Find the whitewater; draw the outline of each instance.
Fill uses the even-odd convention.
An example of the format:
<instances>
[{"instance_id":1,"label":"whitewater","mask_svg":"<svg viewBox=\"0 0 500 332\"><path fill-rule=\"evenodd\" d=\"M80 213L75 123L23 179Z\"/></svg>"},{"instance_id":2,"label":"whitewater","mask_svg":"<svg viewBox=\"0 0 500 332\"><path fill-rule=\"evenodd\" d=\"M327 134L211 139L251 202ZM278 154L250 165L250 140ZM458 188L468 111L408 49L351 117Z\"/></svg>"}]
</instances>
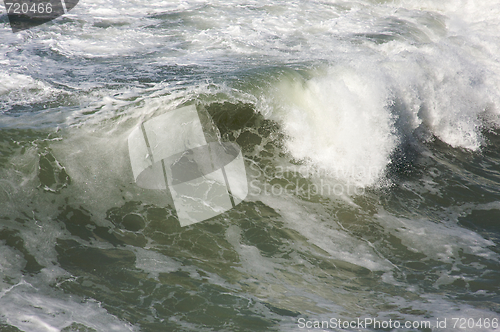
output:
<instances>
[{"instance_id":1,"label":"whitewater","mask_svg":"<svg viewBox=\"0 0 500 332\"><path fill-rule=\"evenodd\" d=\"M13 34L3 5L0 11L0 331L336 331L498 331L500 311L500 3L472 1L180 1L87 0L52 22ZM236 143L242 150L248 184L248 196L233 209L205 221L181 228L175 209L165 199L164 191L143 189L135 183L129 156L128 137L139 125L179 108L193 105L210 116L220 141ZM372 320L382 325L341 325L338 321Z\"/></svg>"}]
</instances>

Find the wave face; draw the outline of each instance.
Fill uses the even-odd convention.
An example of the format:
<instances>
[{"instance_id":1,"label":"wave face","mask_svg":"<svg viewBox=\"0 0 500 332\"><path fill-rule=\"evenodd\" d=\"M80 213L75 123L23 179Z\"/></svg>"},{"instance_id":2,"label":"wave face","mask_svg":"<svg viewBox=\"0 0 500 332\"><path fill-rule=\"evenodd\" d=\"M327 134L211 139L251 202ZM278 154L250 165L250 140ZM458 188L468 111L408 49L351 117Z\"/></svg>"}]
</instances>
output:
<instances>
[{"instance_id":1,"label":"wave face","mask_svg":"<svg viewBox=\"0 0 500 332\"><path fill-rule=\"evenodd\" d=\"M14 34L0 11L0 120L0 329L8 331L301 331L305 322L329 322L320 328L335 330L331 322L371 319L404 322L429 322L431 329L454 330L453 324L473 324L471 330L491 331L500 318L500 229L497 222L500 215L500 2L459 1L217 1L154 2L89 0L74 7L69 14L44 25ZM131 132L141 123L188 104L210 115L216 140L237 143L245 160L249 195L233 209L205 221L182 228L164 191L143 189L134 183L127 142ZM380 330L372 324L365 330Z\"/></svg>"}]
</instances>

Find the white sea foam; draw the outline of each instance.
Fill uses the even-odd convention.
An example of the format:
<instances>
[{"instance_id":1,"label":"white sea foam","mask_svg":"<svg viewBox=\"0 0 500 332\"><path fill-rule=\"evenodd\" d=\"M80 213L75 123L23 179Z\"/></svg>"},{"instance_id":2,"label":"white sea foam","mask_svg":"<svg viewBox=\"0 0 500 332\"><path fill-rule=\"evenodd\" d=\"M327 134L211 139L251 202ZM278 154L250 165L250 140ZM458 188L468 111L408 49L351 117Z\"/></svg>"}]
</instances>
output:
<instances>
[{"instance_id":1,"label":"white sea foam","mask_svg":"<svg viewBox=\"0 0 500 332\"><path fill-rule=\"evenodd\" d=\"M384 87L384 82L376 83L381 79L381 75L359 75L354 68L329 68L324 76L315 77L307 81L296 80L282 81L278 89L280 105L279 116L272 116L283 124L283 129L289 137L287 141L287 149L296 158L312 162L315 166L329 171L334 174L343 176L357 185L364 186L374 184L383 174L386 167L391 161L391 153L396 148L399 139L395 133L393 117L388 109L387 87Z\"/></svg>"},{"instance_id":2,"label":"white sea foam","mask_svg":"<svg viewBox=\"0 0 500 332\"><path fill-rule=\"evenodd\" d=\"M65 56L87 58L160 53L155 56L154 64L209 64L225 69L226 64L217 60L240 61L243 66L258 59L265 64L320 61L328 63L302 82L281 82L268 94L279 94L280 104L274 107L284 109L278 117L290 139L286 145L296 159L308 159L318 166L348 173L359 186L373 185L380 179L395 149L421 124L438 138L454 147L476 150L484 143L481 133L486 117L490 123L498 122L500 74L498 39L496 32L499 24L499 6L466 1L460 5L452 1L435 3L410 1L384 2L374 6L372 2L274 2L264 5L254 2L231 1L213 2L195 1L176 4L165 2L145 4L134 1L122 2L105 2L96 0L73 8L70 19L83 18L86 24L78 25L71 19L63 25L55 25L37 33L38 39L25 38L25 43L44 45ZM30 76L19 76L17 94L33 96L30 89L34 82L25 80ZM367 169L371 167L380 171L361 174L356 168ZM168 24L165 29L152 28L159 23ZM41 101L49 97L45 92L37 95ZM3 80L0 84L9 85L9 80ZM46 84L36 81L37 86Z\"/></svg>"},{"instance_id":3,"label":"white sea foam","mask_svg":"<svg viewBox=\"0 0 500 332\"><path fill-rule=\"evenodd\" d=\"M7 323L20 329L26 332L56 332L74 323L76 323L98 331L136 331L137 329L109 314L95 301L85 301L58 293L52 292L49 294L45 294L41 291L26 281L22 280L17 284L3 291L0 295L0 313Z\"/></svg>"},{"instance_id":4,"label":"white sea foam","mask_svg":"<svg viewBox=\"0 0 500 332\"><path fill-rule=\"evenodd\" d=\"M286 150L295 158L304 160L308 167L328 170L336 180L366 187L379 183L402 143L437 138L453 147L476 151L486 144L481 130L499 125L500 101L500 3L468 1L268 1L211 1L155 2L91 0L79 3L64 19L13 35L5 23L0 32L0 113L11 110L13 106L24 106L27 114L31 104L56 102L69 95L76 106L59 114L53 122L63 127L58 141L26 143L27 148L7 157L9 168L1 171L0 207L10 221L2 221L2 226L18 230L27 251L45 268L29 281L37 287L68 275L58 265L54 243L61 238L77 239L54 220L56 206L75 205L89 210L97 226L113 227L104 213L132 199L162 205L160 195L135 188L131 175L126 145L127 134L140 122L199 97L217 101L252 102L263 115L282 124ZM393 279L396 268L370 243L342 228L332 214L333 208L313 203L307 205L295 196L277 197L259 197L282 217L286 229L302 234L304 241L291 242L291 259L266 257L254 246L243 243L241 226L230 225L224 236L240 257L238 271L254 281L257 296L284 298L283 284L291 294L311 301L286 305L305 312L317 304L325 311L341 310L333 300L310 294L325 291L336 292L329 284L316 286L318 268L296 252L315 252L311 255L341 261L384 275L383 283L413 290L418 286ZM0 285L0 306L2 320L25 331L55 331L74 321L100 331L132 329L92 301L53 292L49 286L38 291L23 279L24 260L19 250L3 245L0 249L0 270L15 286L4 280ZM444 265L459 261L461 252L498 262L498 255L489 249L493 242L453 224L438 224L424 217L404 218L380 213L366 222L374 222L401 241L402 245ZM38 157L45 143L73 180L58 196L38 195ZM490 313L452 303L438 293L413 302L394 295L378 298L359 291L374 301L393 303L400 309L408 307L435 311L445 317L452 317L456 308L475 317L486 317ZM182 269L196 279L196 270L153 251L136 249L136 267L153 278ZM10 128L36 127L54 115L13 117L2 116L0 124ZM130 76L98 76L117 57L136 71ZM138 83L142 71L160 72L166 66L172 66L174 73L146 84ZM202 84L181 72L196 68L215 81ZM453 282L455 277L445 271L435 283L436 288ZM262 74L257 81L251 74L233 71L258 67ZM302 291L292 285L301 278L312 280ZM309 276L290 268L290 260L297 266L307 265ZM228 281L217 275L210 275L211 284L222 285ZM13 220L18 217L30 221L22 226ZM69 75L77 75L74 84L65 81ZM347 297L345 305L360 306Z\"/></svg>"},{"instance_id":5,"label":"white sea foam","mask_svg":"<svg viewBox=\"0 0 500 332\"><path fill-rule=\"evenodd\" d=\"M379 45L370 45L360 50L346 50L347 56L352 55L351 59L345 59L346 54L336 60L341 64L330 65L311 71L312 78L304 78L297 75L284 75L266 97L274 102L271 112L267 111L268 116L281 123L286 134L288 151L296 158L310 162L318 167L329 169L334 174L348 174L344 179L363 186L376 184L388 166L395 151L401 143L424 139L420 132L427 132L453 147L476 151L485 144L482 133L484 129L498 126L500 100L498 75L500 71L498 64L488 57L488 52L477 54L479 45L472 43L466 47L451 38L442 38L438 41L417 46L407 41L393 41Z\"/></svg>"},{"instance_id":6,"label":"white sea foam","mask_svg":"<svg viewBox=\"0 0 500 332\"><path fill-rule=\"evenodd\" d=\"M443 223L437 223L423 218L419 219L415 218L411 219L399 218L390 215L385 212L381 211L376 217L378 223L382 225L395 236L402 240L400 242L413 252L423 253L427 258L446 263L452 263L459 262L463 253L486 258L492 261L500 261L500 256L488 248L495 245L493 242L484 238L477 233L467 229Z\"/></svg>"}]
</instances>

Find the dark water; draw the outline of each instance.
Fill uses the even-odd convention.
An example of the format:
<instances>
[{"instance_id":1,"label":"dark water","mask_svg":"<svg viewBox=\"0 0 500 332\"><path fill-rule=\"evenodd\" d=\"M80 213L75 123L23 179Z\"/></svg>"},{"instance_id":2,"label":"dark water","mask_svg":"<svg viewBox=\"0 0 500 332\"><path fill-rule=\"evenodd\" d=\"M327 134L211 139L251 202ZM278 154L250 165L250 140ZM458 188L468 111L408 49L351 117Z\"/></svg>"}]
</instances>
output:
<instances>
[{"instance_id":1,"label":"dark water","mask_svg":"<svg viewBox=\"0 0 500 332\"><path fill-rule=\"evenodd\" d=\"M499 4L411 2L220 2L149 3L93 1L79 4L67 16L31 30L13 34L5 21L0 25L0 331L365 331L495 331L500 317L500 169L498 21ZM166 203L165 192L139 188L134 182L127 143L128 134L140 123L184 105L193 105L209 113L223 141L237 142L244 156L250 195L235 208L203 222L181 228L174 208Z\"/></svg>"}]
</instances>

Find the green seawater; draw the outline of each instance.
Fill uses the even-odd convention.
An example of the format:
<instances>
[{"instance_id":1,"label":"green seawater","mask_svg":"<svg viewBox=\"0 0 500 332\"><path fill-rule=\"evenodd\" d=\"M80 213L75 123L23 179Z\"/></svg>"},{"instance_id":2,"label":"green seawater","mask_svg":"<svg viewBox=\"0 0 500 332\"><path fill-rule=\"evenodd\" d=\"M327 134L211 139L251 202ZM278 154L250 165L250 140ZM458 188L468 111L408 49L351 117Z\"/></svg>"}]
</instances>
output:
<instances>
[{"instance_id":1,"label":"green seawater","mask_svg":"<svg viewBox=\"0 0 500 332\"><path fill-rule=\"evenodd\" d=\"M0 332L217 331L496 331L500 320L500 54L498 34L499 3L412 1L291 1L148 2L91 0L79 3L69 14L39 27L13 34L5 14L0 13ZM189 104L209 115L219 141L236 143L242 150L249 192L245 199L233 208L203 222L181 227L167 190L143 189L134 180L127 138L140 124ZM182 133L183 127L173 124L164 129Z\"/></svg>"}]
</instances>

